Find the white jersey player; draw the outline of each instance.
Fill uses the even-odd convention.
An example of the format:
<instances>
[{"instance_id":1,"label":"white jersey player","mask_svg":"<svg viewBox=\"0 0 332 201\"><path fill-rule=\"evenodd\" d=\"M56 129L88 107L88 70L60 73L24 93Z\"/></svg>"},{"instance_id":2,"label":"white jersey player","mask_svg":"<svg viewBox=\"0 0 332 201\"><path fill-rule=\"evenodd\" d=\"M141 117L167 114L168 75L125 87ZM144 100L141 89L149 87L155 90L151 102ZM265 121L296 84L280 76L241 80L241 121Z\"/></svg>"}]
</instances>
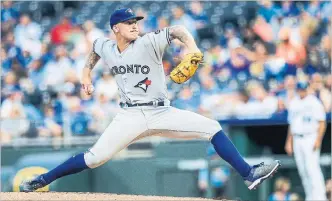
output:
<instances>
[{"instance_id":1,"label":"white jersey player","mask_svg":"<svg viewBox=\"0 0 332 201\"><path fill-rule=\"evenodd\" d=\"M285 149L290 156L294 152L295 159L305 192L306 196L306 200L327 200L326 195L324 178L320 166L320 149L326 126L325 120L326 116L323 105L317 97L313 95L309 95L307 92L307 83L298 83L297 85L298 97L295 97L290 103L288 110L288 115L289 129Z\"/></svg>"},{"instance_id":2,"label":"white jersey player","mask_svg":"<svg viewBox=\"0 0 332 201\"><path fill-rule=\"evenodd\" d=\"M135 15L130 8L117 10L111 15L110 25L116 36L116 42L106 38L100 38L95 41L83 72L82 85L84 90L88 95L94 91L90 74L94 66L100 58L106 63L117 82L121 100L122 109L116 116L92 148L85 153L81 153L69 159L54 169L29 181L23 182L20 188L24 191L33 191L46 185L63 176L79 172L85 169L98 167L108 161L118 152L132 143L141 138L154 135L178 138L201 138L210 140L219 155L234 167L243 178L249 189L255 188L264 180L272 175L280 165L279 160L269 164L262 164L251 166L245 162L234 146L222 130L218 122L195 113L177 109L171 106L168 98L162 59L165 49L173 39L177 39L184 43L190 53L200 53L192 36L183 26L177 26L169 27L146 34L140 38L137 22L143 18Z\"/></svg>"}]
</instances>

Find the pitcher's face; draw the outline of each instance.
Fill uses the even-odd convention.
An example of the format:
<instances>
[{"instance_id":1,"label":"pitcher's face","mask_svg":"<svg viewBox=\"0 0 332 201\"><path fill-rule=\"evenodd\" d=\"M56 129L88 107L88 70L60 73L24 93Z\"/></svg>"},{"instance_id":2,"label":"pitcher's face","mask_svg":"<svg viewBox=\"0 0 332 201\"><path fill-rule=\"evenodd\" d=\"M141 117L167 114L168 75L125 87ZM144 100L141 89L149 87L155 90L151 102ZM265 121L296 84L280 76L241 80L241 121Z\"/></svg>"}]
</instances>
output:
<instances>
[{"instance_id":1,"label":"pitcher's face","mask_svg":"<svg viewBox=\"0 0 332 201\"><path fill-rule=\"evenodd\" d=\"M131 19L117 24L114 30L117 30L117 33L122 37L127 40L132 41L137 39L139 35L139 30L138 23L136 19Z\"/></svg>"}]
</instances>

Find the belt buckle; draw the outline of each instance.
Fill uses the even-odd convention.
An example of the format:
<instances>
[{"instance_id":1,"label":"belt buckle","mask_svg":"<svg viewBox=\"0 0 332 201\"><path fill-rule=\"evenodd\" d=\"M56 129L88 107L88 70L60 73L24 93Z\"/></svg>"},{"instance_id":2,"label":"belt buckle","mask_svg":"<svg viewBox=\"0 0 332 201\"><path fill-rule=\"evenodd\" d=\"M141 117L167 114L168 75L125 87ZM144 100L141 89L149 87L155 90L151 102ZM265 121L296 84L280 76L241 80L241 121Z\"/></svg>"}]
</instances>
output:
<instances>
[{"instance_id":1,"label":"belt buckle","mask_svg":"<svg viewBox=\"0 0 332 201\"><path fill-rule=\"evenodd\" d=\"M158 101L154 100L153 102L153 106L156 107L158 106Z\"/></svg>"}]
</instances>

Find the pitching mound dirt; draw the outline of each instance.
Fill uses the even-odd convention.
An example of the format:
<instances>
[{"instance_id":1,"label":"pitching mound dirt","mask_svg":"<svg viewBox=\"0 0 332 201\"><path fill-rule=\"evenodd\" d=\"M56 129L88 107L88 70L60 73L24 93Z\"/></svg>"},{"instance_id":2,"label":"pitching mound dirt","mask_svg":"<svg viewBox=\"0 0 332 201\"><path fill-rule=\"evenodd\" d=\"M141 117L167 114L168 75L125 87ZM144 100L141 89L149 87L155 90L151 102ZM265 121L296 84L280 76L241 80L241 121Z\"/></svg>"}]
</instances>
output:
<instances>
[{"instance_id":1,"label":"pitching mound dirt","mask_svg":"<svg viewBox=\"0 0 332 201\"><path fill-rule=\"evenodd\" d=\"M45 200L50 201L57 200L55 201L61 200L65 201L66 200L89 201L105 201L107 200L112 201L133 200L131 201L142 200L162 200L166 201L171 200L175 201L178 200L205 201L211 201L211 199L196 198L180 197L172 197L152 196L130 195L122 195L102 193L80 193L58 192L34 192L30 193L16 192L4 192L0 194L0 200L3 201L11 200L24 201L40 201Z\"/></svg>"}]
</instances>

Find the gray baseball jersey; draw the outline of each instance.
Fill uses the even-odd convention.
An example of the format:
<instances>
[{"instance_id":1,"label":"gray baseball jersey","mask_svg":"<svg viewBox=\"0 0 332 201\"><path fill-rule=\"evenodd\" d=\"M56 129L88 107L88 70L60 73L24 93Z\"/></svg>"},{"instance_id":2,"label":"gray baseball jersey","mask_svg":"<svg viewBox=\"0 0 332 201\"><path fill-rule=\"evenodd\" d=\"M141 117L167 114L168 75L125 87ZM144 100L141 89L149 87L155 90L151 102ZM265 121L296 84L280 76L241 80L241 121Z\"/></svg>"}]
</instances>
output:
<instances>
[{"instance_id":1,"label":"gray baseball jersey","mask_svg":"<svg viewBox=\"0 0 332 201\"><path fill-rule=\"evenodd\" d=\"M167 27L165 29L147 34L139 38L130 44L125 51L119 53L116 42L105 38L100 38L95 41L94 46L94 51L106 62L117 82L121 98L121 102L125 102L133 104L138 103L144 103L157 100L163 100L168 102L165 106L148 106L126 107L121 109L109 125L102 134L100 138L89 151L85 156L86 165L92 168L98 167L113 157L118 152L137 140L149 136L160 136L174 138L189 139L194 138L211 139L214 134L221 130L220 124L216 121L192 112L178 109L169 105L164 71L162 63L162 58L165 48L170 44L169 31Z\"/></svg>"},{"instance_id":2,"label":"gray baseball jersey","mask_svg":"<svg viewBox=\"0 0 332 201\"><path fill-rule=\"evenodd\" d=\"M116 41L105 38L98 38L94 43L93 48L94 52L100 56L108 66L116 80L120 94L121 102L134 104L137 103L144 103L157 100L158 101L167 100L167 89L162 61L163 54L165 49L170 43L169 31L168 27L154 32L148 33L132 42L130 44L122 53L119 52Z\"/></svg>"}]
</instances>

